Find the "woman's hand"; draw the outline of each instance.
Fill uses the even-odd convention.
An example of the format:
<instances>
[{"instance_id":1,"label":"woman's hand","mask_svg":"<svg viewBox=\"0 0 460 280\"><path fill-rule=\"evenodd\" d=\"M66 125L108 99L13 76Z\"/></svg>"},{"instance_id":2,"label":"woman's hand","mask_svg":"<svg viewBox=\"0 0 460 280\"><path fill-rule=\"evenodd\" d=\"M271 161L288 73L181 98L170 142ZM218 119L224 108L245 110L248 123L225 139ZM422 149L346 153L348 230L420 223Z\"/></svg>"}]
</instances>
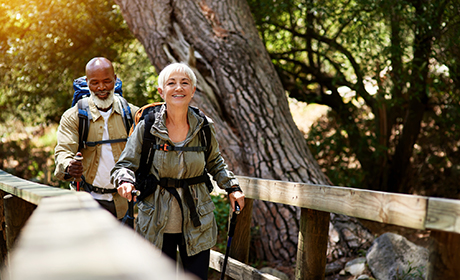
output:
<instances>
[{"instance_id":1,"label":"woman's hand","mask_svg":"<svg viewBox=\"0 0 460 280\"><path fill-rule=\"evenodd\" d=\"M136 189L135 188L133 184L128 182L123 182L117 189L119 195L125 198L130 202L133 197L132 195L132 191ZM137 201L136 196L134 196L134 201Z\"/></svg>"},{"instance_id":2,"label":"woman's hand","mask_svg":"<svg viewBox=\"0 0 460 280\"><path fill-rule=\"evenodd\" d=\"M235 191L231 193L230 192L229 197L230 203L233 210L234 212L235 210L235 201L238 202L238 203L240 207L240 211L243 210L244 206L244 198L245 198L244 194L240 191Z\"/></svg>"}]
</instances>

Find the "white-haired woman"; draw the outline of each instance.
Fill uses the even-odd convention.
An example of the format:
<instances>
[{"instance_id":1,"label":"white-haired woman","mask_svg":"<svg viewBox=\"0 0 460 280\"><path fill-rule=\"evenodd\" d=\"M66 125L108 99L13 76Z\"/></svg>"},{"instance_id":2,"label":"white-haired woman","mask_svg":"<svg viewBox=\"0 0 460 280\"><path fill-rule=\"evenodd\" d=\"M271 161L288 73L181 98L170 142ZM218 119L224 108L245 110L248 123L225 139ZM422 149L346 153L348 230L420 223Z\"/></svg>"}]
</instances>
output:
<instances>
[{"instance_id":1,"label":"white-haired woman","mask_svg":"<svg viewBox=\"0 0 460 280\"><path fill-rule=\"evenodd\" d=\"M203 279L207 279L210 251L217 238L217 228L213 211L215 207L211 199L206 179L207 173L211 174L219 186L227 190L231 205L234 211L236 201L242 210L244 206L244 196L233 173L229 171L220 153L212 120L200 114L189 106L196 89L196 76L185 63L173 63L162 69L158 79L158 91L165 102L156 114L150 132L156 139L153 163L148 171L150 178L148 186L144 186L142 199L138 204L139 213L136 222L136 230L175 261L178 247L184 269ZM129 200L133 199L131 193L137 183L135 174L140 165L145 125L141 120L132 133L122 154L112 171L112 181L118 189L118 193ZM208 125L208 145L204 146L202 130Z\"/></svg>"}]
</instances>

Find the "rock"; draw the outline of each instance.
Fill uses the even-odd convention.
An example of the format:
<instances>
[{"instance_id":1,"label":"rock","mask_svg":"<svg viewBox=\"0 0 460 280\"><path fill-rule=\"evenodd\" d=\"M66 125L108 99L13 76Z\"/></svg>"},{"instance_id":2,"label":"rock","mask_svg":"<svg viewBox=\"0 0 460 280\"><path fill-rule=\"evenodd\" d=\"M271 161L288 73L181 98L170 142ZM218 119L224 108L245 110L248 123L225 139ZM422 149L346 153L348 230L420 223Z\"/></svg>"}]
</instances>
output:
<instances>
[{"instance_id":1,"label":"rock","mask_svg":"<svg viewBox=\"0 0 460 280\"><path fill-rule=\"evenodd\" d=\"M266 273L274 276L277 277L282 280L289 280L289 277L284 273L273 268L269 267L265 267L259 270L259 271L263 273Z\"/></svg>"},{"instance_id":2,"label":"rock","mask_svg":"<svg viewBox=\"0 0 460 280\"><path fill-rule=\"evenodd\" d=\"M325 273L325 275L330 275L339 272L343 269L343 265L342 262L338 261L337 261L330 263L326 264Z\"/></svg>"},{"instance_id":3,"label":"rock","mask_svg":"<svg viewBox=\"0 0 460 280\"><path fill-rule=\"evenodd\" d=\"M383 280L404 279L406 280L425 279L429 253L427 249L416 245L409 241L405 237L392 233L386 233L375 239L372 245L367 252L367 262L371 271L376 279Z\"/></svg>"},{"instance_id":4,"label":"rock","mask_svg":"<svg viewBox=\"0 0 460 280\"><path fill-rule=\"evenodd\" d=\"M354 276L356 276L360 275L365 271L366 267L366 259L365 257L361 257L356 259L355 259L347 263L346 264L344 270L350 274Z\"/></svg>"}]
</instances>

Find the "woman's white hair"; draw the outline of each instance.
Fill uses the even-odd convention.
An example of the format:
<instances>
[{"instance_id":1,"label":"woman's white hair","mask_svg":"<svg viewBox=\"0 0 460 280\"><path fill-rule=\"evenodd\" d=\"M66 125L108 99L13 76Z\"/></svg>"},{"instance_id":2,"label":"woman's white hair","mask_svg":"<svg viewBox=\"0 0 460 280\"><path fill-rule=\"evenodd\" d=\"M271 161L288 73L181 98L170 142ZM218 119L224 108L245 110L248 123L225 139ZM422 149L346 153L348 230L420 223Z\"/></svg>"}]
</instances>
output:
<instances>
[{"instance_id":1,"label":"woman's white hair","mask_svg":"<svg viewBox=\"0 0 460 280\"><path fill-rule=\"evenodd\" d=\"M185 74L191 81L193 86L196 87L196 77L193 71L187 64L183 63L172 63L164 68L160 73L158 79L158 88L163 89L163 87L167 80L168 80L172 73L177 72Z\"/></svg>"}]
</instances>

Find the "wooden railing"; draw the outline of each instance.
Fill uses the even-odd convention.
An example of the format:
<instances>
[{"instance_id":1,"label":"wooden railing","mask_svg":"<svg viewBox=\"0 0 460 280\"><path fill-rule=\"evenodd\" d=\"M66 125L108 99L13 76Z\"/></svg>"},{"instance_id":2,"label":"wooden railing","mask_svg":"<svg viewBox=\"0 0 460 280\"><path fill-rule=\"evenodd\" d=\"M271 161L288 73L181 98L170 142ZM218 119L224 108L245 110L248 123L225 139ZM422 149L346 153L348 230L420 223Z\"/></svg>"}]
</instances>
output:
<instances>
[{"instance_id":1,"label":"wooden railing","mask_svg":"<svg viewBox=\"0 0 460 280\"><path fill-rule=\"evenodd\" d=\"M328 228L323 226L325 224L324 217L331 212L369 220L387 224L391 224L415 229L430 230L433 244L430 249L430 262L428 266L427 279L460 279L460 200L430 197L366 190L353 188L280 181L237 176L241 186L247 198L255 199L301 207L302 211L300 225L298 252L297 256L296 279L320 279L324 277L325 267L325 251L327 247L327 238L316 239L308 235L309 230L302 226L308 223L310 228L324 230L324 232L315 233L319 236L328 236ZM323 248L324 252L317 252L318 248Z\"/></svg>"},{"instance_id":2,"label":"wooden railing","mask_svg":"<svg viewBox=\"0 0 460 280\"><path fill-rule=\"evenodd\" d=\"M176 271L176 267L171 261L160 256L160 252L149 242L142 238L132 230L122 225L108 212L102 209L99 205L88 193L71 191L47 186L28 181L18 178L0 170L0 188L4 193L14 194L3 201L5 215L6 233L10 242L9 248L10 253L3 261L6 265L2 270L1 279L26 280L96 279L197 279ZM17 228L23 225L25 220L27 220L16 241Z\"/></svg>"},{"instance_id":3,"label":"wooden railing","mask_svg":"<svg viewBox=\"0 0 460 280\"><path fill-rule=\"evenodd\" d=\"M121 225L108 213L102 210L89 194L73 192L46 186L20 179L0 170L0 189L38 207L28 221L8 259L8 269L2 270L7 279L102 279L108 275L114 279L193 279L184 277L170 278L160 275L160 271L170 275L175 273L174 265L159 257L158 251L148 242ZM329 212L416 229L430 229L434 244L431 248L429 269L427 279L460 279L460 201L456 200L364 190L352 188L316 185L260 179L238 176L241 187L248 198L257 199L301 207L302 213L300 225L296 279L317 279L318 274L324 279L325 261L309 262L311 257L324 254L328 244L318 244L318 239L308 237L309 231L303 225L309 224L311 228L325 229L320 225L315 228L315 223L324 223L324 217L329 216ZM236 279L278 279L234 260L230 260L227 267L227 274ZM219 271L223 258L222 254L212 251L210 267ZM7 232L20 222L6 220ZM8 202L5 202L5 218L13 216L8 214ZM328 231L318 234L327 237ZM323 238L320 243L327 242L327 238Z\"/></svg>"}]
</instances>

